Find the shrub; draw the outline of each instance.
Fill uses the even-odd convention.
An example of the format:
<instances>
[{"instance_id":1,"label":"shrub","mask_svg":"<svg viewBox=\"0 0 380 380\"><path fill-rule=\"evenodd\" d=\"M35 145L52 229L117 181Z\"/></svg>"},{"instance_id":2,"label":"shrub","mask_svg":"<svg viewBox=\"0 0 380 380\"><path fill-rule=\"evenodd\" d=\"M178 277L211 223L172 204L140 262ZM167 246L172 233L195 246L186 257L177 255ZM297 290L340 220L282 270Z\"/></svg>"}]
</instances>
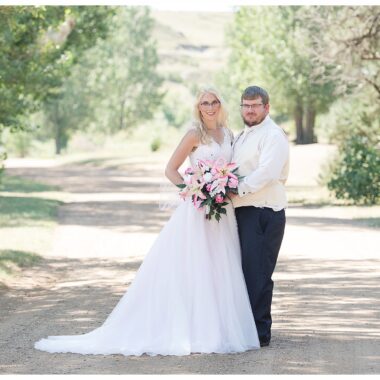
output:
<instances>
[{"instance_id":1,"label":"shrub","mask_svg":"<svg viewBox=\"0 0 380 380\"><path fill-rule=\"evenodd\" d=\"M357 135L349 138L341 144L336 161L332 162L327 175L327 186L329 190L333 192L337 199L342 199L349 200L359 204L373 205L379 202L380 198L380 152L378 147L366 137Z\"/></svg>"},{"instance_id":2,"label":"shrub","mask_svg":"<svg viewBox=\"0 0 380 380\"><path fill-rule=\"evenodd\" d=\"M152 152L158 151L161 146L162 142L160 137L155 137L152 141L150 145L150 148Z\"/></svg>"}]
</instances>

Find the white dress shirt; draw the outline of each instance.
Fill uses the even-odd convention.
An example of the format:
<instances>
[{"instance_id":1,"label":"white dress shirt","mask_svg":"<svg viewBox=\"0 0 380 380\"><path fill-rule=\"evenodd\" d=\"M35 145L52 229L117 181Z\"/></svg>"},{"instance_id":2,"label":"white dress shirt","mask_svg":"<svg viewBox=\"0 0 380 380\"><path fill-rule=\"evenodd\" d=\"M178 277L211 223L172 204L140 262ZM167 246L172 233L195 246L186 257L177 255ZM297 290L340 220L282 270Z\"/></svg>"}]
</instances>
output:
<instances>
[{"instance_id":1,"label":"white dress shirt","mask_svg":"<svg viewBox=\"0 0 380 380\"><path fill-rule=\"evenodd\" d=\"M280 210L287 207L287 202L285 188L285 183L287 179L289 170L289 145L287 137L283 130L267 115L263 121L259 124L251 127L245 126L245 129L236 138L233 147L233 157L232 161L239 165L238 174L245 177L239 184L238 189L239 196L233 198L233 204L235 208L245 206L268 207L276 211Z\"/></svg>"}]
</instances>

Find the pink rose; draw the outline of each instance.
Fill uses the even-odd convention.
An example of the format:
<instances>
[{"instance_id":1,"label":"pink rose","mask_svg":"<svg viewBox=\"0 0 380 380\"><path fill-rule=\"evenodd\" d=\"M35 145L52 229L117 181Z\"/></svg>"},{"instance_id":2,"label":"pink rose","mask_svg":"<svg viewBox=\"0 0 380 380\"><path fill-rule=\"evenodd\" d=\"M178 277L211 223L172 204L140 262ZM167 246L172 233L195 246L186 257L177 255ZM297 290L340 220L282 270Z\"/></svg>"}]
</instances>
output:
<instances>
[{"instance_id":1,"label":"pink rose","mask_svg":"<svg viewBox=\"0 0 380 380\"><path fill-rule=\"evenodd\" d=\"M212 184L207 184L206 187L207 191L210 192L212 187Z\"/></svg>"},{"instance_id":2,"label":"pink rose","mask_svg":"<svg viewBox=\"0 0 380 380\"><path fill-rule=\"evenodd\" d=\"M215 199L216 203L222 203L224 201L224 197L222 195L218 194Z\"/></svg>"}]
</instances>

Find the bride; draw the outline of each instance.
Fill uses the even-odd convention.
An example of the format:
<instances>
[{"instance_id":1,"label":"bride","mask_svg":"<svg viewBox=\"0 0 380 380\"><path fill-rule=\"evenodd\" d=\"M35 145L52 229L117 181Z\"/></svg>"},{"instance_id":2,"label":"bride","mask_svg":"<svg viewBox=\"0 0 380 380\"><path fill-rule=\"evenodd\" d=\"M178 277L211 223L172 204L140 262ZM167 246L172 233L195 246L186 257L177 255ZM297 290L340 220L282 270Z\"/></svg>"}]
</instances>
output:
<instances>
[{"instance_id":1,"label":"bride","mask_svg":"<svg viewBox=\"0 0 380 380\"><path fill-rule=\"evenodd\" d=\"M219 222L205 219L204 212L196 209L190 200L186 199L176 209L147 254L129 288L101 326L83 335L50 336L35 343L35 349L51 352L87 354L159 355L187 355L191 353L235 353L261 347L259 341L241 266L240 249L234 210L230 203L226 206L227 214L222 216ZM232 134L226 126L227 115L223 100L214 89L208 88L200 91L194 109L196 121L193 128L186 133L168 162L165 173L173 184L183 184L183 179L178 170L188 156L193 167L199 159L212 160L222 157L229 162L232 156Z\"/></svg>"}]
</instances>

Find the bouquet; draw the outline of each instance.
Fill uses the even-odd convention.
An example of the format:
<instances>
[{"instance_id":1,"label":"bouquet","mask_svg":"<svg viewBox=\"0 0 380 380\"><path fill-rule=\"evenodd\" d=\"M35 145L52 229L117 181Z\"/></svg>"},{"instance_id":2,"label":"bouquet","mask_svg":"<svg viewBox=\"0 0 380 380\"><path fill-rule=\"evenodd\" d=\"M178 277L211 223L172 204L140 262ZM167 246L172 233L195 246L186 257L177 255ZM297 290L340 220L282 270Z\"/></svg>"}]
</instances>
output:
<instances>
[{"instance_id":1,"label":"bouquet","mask_svg":"<svg viewBox=\"0 0 380 380\"><path fill-rule=\"evenodd\" d=\"M176 185L181 189L179 193L180 197L184 199L191 197L193 205L199 210L205 210L205 215L206 219L211 220L213 216L219 222L222 214L226 214L225 206L227 205L226 198L229 198L227 193L231 192L236 194L239 181L242 177L235 174L238 168L236 164L227 162L221 158L215 161L198 160L196 166L186 169L184 179L184 184Z\"/></svg>"}]
</instances>

